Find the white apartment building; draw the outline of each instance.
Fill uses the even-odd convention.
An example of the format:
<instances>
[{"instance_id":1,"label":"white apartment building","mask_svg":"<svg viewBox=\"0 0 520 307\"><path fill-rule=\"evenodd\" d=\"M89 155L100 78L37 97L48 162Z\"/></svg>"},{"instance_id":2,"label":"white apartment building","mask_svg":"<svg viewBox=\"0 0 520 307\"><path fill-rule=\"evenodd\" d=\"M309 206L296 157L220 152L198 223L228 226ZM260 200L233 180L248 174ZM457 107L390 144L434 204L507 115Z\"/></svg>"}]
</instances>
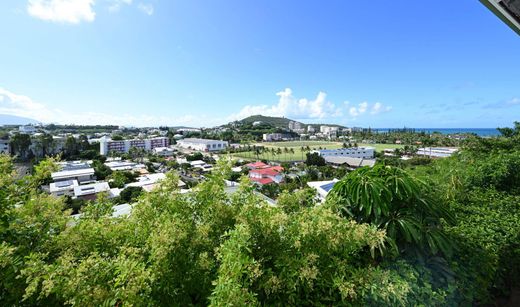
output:
<instances>
[{"instance_id":1,"label":"white apartment building","mask_svg":"<svg viewBox=\"0 0 520 307\"><path fill-rule=\"evenodd\" d=\"M10 153L10 149L9 140L4 140L0 139L0 154L8 154Z\"/></svg>"},{"instance_id":2,"label":"white apartment building","mask_svg":"<svg viewBox=\"0 0 520 307\"><path fill-rule=\"evenodd\" d=\"M155 148L162 147L169 147L169 141L167 137L155 137L157 138L145 139L119 140L109 140L105 138L100 138L100 155L108 155L109 152L127 153L132 147L140 148L146 151L150 151Z\"/></svg>"},{"instance_id":3,"label":"white apartment building","mask_svg":"<svg viewBox=\"0 0 520 307\"><path fill-rule=\"evenodd\" d=\"M263 134L263 141L269 142L274 141L281 141L283 139L284 135L280 133L271 133L269 134Z\"/></svg>"},{"instance_id":4,"label":"white apartment building","mask_svg":"<svg viewBox=\"0 0 520 307\"><path fill-rule=\"evenodd\" d=\"M293 121L290 121L288 125L288 128L291 130L298 130L302 129L301 124L301 123Z\"/></svg>"},{"instance_id":5,"label":"white apartment building","mask_svg":"<svg viewBox=\"0 0 520 307\"><path fill-rule=\"evenodd\" d=\"M334 156L339 156L359 158L368 159L373 159L375 156L375 148L371 147L351 147L353 148L330 149L319 150L313 151L323 157Z\"/></svg>"},{"instance_id":6,"label":"white apartment building","mask_svg":"<svg viewBox=\"0 0 520 307\"><path fill-rule=\"evenodd\" d=\"M214 140L206 139L190 138L186 138L188 139L179 140L177 143L178 146L182 148L195 150L199 151L206 152L220 151L225 149L229 146L227 141Z\"/></svg>"}]
</instances>

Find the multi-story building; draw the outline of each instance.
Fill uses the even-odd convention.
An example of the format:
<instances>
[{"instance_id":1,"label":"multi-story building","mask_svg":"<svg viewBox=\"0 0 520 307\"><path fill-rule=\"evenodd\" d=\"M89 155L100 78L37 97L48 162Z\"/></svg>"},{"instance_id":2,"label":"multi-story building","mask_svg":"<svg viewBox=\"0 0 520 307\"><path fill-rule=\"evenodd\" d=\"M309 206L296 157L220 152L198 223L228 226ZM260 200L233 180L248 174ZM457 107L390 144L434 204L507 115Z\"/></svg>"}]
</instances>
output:
<instances>
[{"instance_id":1,"label":"multi-story building","mask_svg":"<svg viewBox=\"0 0 520 307\"><path fill-rule=\"evenodd\" d=\"M280 133L271 133L269 134L263 134L263 141L269 142L274 141L281 141L283 139L284 135Z\"/></svg>"},{"instance_id":2,"label":"multi-story building","mask_svg":"<svg viewBox=\"0 0 520 307\"><path fill-rule=\"evenodd\" d=\"M229 146L227 141L213 140L208 139L186 138L188 139L179 140L177 143L178 146L182 148L196 150L205 152L220 151L225 149Z\"/></svg>"},{"instance_id":3,"label":"multi-story building","mask_svg":"<svg viewBox=\"0 0 520 307\"><path fill-rule=\"evenodd\" d=\"M314 133L316 130L313 126L309 125L307 127L307 132L310 133Z\"/></svg>"},{"instance_id":4,"label":"multi-story building","mask_svg":"<svg viewBox=\"0 0 520 307\"><path fill-rule=\"evenodd\" d=\"M369 147L351 147L353 148L331 149L317 150L312 152L324 157L331 156L339 156L359 158L369 159L373 159L375 155L375 148Z\"/></svg>"},{"instance_id":5,"label":"multi-story building","mask_svg":"<svg viewBox=\"0 0 520 307\"><path fill-rule=\"evenodd\" d=\"M9 140L6 140L0 139L0 154L8 154L10 153L10 149Z\"/></svg>"},{"instance_id":6,"label":"multi-story building","mask_svg":"<svg viewBox=\"0 0 520 307\"><path fill-rule=\"evenodd\" d=\"M301 128L301 123L293 121L290 121L288 125L288 128L291 130L300 130Z\"/></svg>"},{"instance_id":7,"label":"multi-story building","mask_svg":"<svg viewBox=\"0 0 520 307\"><path fill-rule=\"evenodd\" d=\"M158 137L150 139L144 139L122 140L109 140L105 138L101 138L99 141L100 145L100 155L106 155L110 152L126 153L133 147L142 149L146 151L150 151L158 147L165 147L169 146L169 141L167 137Z\"/></svg>"}]
</instances>

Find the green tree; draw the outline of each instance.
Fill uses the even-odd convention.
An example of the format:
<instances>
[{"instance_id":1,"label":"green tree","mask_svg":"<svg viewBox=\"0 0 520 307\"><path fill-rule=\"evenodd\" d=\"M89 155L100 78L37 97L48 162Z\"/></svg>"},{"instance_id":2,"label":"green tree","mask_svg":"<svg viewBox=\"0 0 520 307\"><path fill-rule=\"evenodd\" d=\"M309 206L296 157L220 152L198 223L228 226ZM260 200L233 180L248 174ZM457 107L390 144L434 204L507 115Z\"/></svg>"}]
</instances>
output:
<instances>
[{"instance_id":1,"label":"green tree","mask_svg":"<svg viewBox=\"0 0 520 307\"><path fill-rule=\"evenodd\" d=\"M433 255L437 254L450 255L452 250L451 244L442 227L441 220L452 220L447 208L441 203L433 203L428 194L426 184L405 171L394 167L378 165L372 168L367 167L361 168L349 174L343 179L335 184L327 199L332 205L337 207L344 216L354 219L359 222L372 224L381 229L386 231L389 244L396 249L403 250L410 247L419 252L425 252Z\"/></svg>"},{"instance_id":2,"label":"green tree","mask_svg":"<svg viewBox=\"0 0 520 307\"><path fill-rule=\"evenodd\" d=\"M19 154L22 159L25 159L30 146L31 146L32 142L30 136L26 134L15 134L10 140L10 146L13 153L14 154Z\"/></svg>"}]
</instances>

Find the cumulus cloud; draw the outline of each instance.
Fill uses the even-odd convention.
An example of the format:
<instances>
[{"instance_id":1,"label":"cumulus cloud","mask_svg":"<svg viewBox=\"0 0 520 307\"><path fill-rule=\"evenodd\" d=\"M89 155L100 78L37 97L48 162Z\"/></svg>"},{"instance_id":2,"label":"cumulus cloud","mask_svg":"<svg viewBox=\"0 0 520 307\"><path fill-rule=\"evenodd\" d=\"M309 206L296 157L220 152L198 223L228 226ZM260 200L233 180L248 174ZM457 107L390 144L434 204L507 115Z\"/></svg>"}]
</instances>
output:
<instances>
[{"instance_id":1,"label":"cumulus cloud","mask_svg":"<svg viewBox=\"0 0 520 307\"><path fill-rule=\"evenodd\" d=\"M32 16L47 21L62 23L78 24L83 21L90 22L94 21L96 15L93 9L94 0L29 0L27 8L28 13Z\"/></svg>"},{"instance_id":2,"label":"cumulus cloud","mask_svg":"<svg viewBox=\"0 0 520 307\"><path fill-rule=\"evenodd\" d=\"M144 13L150 16L151 14L152 16L154 12L154 8L152 4L146 3L139 3L138 8L140 10Z\"/></svg>"},{"instance_id":3,"label":"cumulus cloud","mask_svg":"<svg viewBox=\"0 0 520 307\"><path fill-rule=\"evenodd\" d=\"M376 102L371 108L371 112L369 112L373 115L375 115L383 112L387 112L391 110L392 108L389 106L385 106L381 103L380 102Z\"/></svg>"},{"instance_id":4,"label":"cumulus cloud","mask_svg":"<svg viewBox=\"0 0 520 307\"><path fill-rule=\"evenodd\" d=\"M172 117L166 116L156 116L144 114L136 116L128 114L119 114L115 115L99 112L72 112L54 108L50 108L46 105L35 101L27 96L13 93L0 87L0 114L20 116L30 118L45 123L74 124L109 124L125 126L154 126L167 125L171 126L175 125L196 126L211 126L224 123L226 119L205 115Z\"/></svg>"},{"instance_id":5,"label":"cumulus cloud","mask_svg":"<svg viewBox=\"0 0 520 307\"><path fill-rule=\"evenodd\" d=\"M357 117L365 113L368 107L368 102L362 102L356 107L350 107L349 109L349 113L351 117Z\"/></svg>"},{"instance_id":6,"label":"cumulus cloud","mask_svg":"<svg viewBox=\"0 0 520 307\"><path fill-rule=\"evenodd\" d=\"M240 112L231 116L231 120L240 119L253 115L261 114L266 116L289 117L296 119L320 119L332 117L337 117L342 115L341 109L331 102L327 101L327 94L320 91L314 99L301 98L299 99L293 96L291 88L287 88L282 91L277 93L278 99L278 103L273 105L248 105L242 108Z\"/></svg>"}]
</instances>

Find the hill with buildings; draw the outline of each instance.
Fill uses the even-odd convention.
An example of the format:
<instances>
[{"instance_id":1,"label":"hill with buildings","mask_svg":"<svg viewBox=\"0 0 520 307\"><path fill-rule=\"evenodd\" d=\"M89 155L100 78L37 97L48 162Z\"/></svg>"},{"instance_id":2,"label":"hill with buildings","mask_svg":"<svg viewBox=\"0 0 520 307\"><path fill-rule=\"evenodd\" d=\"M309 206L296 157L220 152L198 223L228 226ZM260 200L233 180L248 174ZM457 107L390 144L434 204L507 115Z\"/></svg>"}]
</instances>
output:
<instances>
[{"instance_id":1,"label":"hill with buildings","mask_svg":"<svg viewBox=\"0 0 520 307\"><path fill-rule=\"evenodd\" d=\"M276 128L286 128L288 127L290 122L294 122L298 123L302 126L306 124L296 121L283 117L274 117L259 115L253 115L238 121L238 123L243 124L247 124L260 123L269 125Z\"/></svg>"},{"instance_id":2,"label":"hill with buildings","mask_svg":"<svg viewBox=\"0 0 520 307\"><path fill-rule=\"evenodd\" d=\"M285 129L288 128L291 122L302 127L312 126L319 131L319 127L323 125L333 127L345 128L345 126L340 125L336 124L316 123L309 124L303 123L299 121L284 117L275 117L260 115L253 115L238 121L234 122L236 126L236 124L247 125L251 125L255 123L271 126L275 128L281 128Z\"/></svg>"}]
</instances>

